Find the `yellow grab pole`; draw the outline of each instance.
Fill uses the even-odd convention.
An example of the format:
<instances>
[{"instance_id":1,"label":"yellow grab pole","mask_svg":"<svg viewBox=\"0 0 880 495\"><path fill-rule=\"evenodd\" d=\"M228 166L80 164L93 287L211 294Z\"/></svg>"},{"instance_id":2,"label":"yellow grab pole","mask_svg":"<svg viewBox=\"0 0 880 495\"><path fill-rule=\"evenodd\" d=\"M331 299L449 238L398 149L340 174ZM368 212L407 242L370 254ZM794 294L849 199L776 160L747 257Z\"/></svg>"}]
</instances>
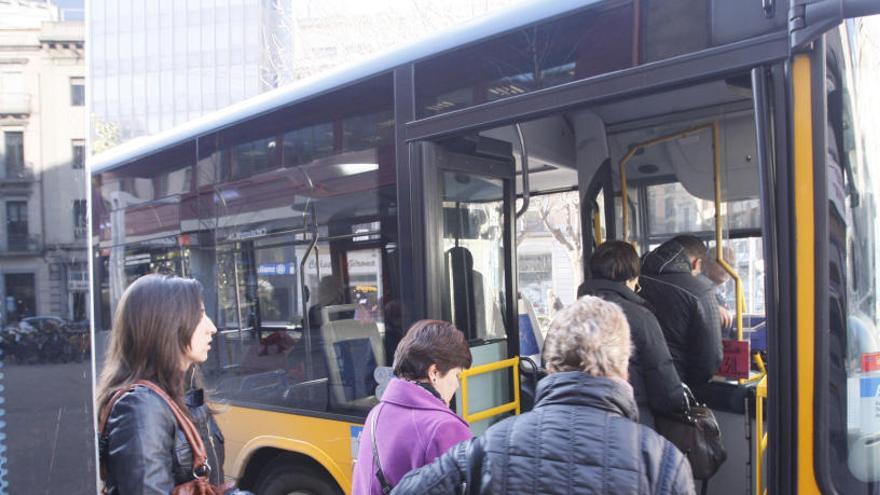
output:
<instances>
[{"instance_id":1,"label":"yellow grab pole","mask_svg":"<svg viewBox=\"0 0 880 495\"><path fill-rule=\"evenodd\" d=\"M597 245L601 245L604 241L602 237L601 223L600 212L598 210L594 210L592 219L594 234L594 239Z\"/></svg>"},{"instance_id":2,"label":"yellow grab pole","mask_svg":"<svg viewBox=\"0 0 880 495\"><path fill-rule=\"evenodd\" d=\"M723 255L723 228L721 210L721 161L720 138L720 125L717 120L712 124L713 142L714 180L715 192L714 196L715 216L716 251L716 262L735 280L736 304L736 322L737 340L743 341L743 323L744 301L743 284L741 278L734 268L728 264Z\"/></svg>"},{"instance_id":3,"label":"yellow grab pole","mask_svg":"<svg viewBox=\"0 0 880 495\"><path fill-rule=\"evenodd\" d=\"M763 455L766 449L767 443L767 436L764 431L763 423L764 419L764 406L763 402L767 395L767 376L765 375L756 387L756 420L755 451L754 449L755 463L754 494L762 494L763 478Z\"/></svg>"},{"instance_id":4,"label":"yellow grab pole","mask_svg":"<svg viewBox=\"0 0 880 495\"><path fill-rule=\"evenodd\" d=\"M620 177L622 198L623 230L623 240L628 241L629 212L628 199L628 188L626 176L626 165L639 150L676 139L679 139L699 132L711 128L713 124L703 124L675 133L659 137L632 145L629 150L619 162L619 173Z\"/></svg>"}]
</instances>

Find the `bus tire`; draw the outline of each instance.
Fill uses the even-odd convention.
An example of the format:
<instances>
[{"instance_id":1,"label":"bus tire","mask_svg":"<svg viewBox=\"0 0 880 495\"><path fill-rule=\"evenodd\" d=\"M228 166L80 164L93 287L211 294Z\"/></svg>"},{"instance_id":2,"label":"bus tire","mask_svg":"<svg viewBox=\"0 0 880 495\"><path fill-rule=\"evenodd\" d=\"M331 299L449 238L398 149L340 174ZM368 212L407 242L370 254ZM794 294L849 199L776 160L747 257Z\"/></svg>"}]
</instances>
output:
<instances>
[{"instance_id":1,"label":"bus tire","mask_svg":"<svg viewBox=\"0 0 880 495\"><path fill-rule=\"evenodd\" d=\"M255 495L343 495L341 491L333 480L326 476L316 472L312 469L286 461L281 462L274 462L267 467L257 483L255 491Z\"/></svg>"}]
</instances>

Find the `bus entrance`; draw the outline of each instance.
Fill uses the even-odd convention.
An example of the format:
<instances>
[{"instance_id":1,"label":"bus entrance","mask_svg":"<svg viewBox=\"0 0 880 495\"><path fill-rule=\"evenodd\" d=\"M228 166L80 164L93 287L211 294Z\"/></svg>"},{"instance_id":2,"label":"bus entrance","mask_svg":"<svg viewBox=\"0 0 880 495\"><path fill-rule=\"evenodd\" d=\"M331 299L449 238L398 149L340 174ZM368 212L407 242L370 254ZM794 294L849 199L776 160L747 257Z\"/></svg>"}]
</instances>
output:
<instances>
[{"instance_id":1,"label":"bus entrance","mask_svg":"<svg viewBox=\"0 0 880 495\"><path fill-rule=\"evenodd\" d=\"M515 165L509 143L483 137L458 138L438 143L419 143L424 168L426 252L429 276L428 291L429 313L454 323L468 337L475 367L507 359L518 354L518 337L514 295L516 291L513 238L514 192ZM486 411L511 401L513 396L510 368L504 368L480 374L470 379L469 394L458 393L456 411ZM501 416L495 415L470 425L475 432L481 432Z\"/></svg>"}]
</instances>

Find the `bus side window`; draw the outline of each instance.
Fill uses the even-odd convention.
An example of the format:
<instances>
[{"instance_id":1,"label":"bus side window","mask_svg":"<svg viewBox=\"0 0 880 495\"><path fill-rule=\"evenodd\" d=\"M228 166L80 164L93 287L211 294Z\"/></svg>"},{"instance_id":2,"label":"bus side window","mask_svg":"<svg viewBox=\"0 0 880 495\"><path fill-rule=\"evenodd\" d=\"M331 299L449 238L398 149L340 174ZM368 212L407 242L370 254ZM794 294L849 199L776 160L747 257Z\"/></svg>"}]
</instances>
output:
<instances>
[{"instance_id":1,"label":"bus side window","mask_svg":"<svg viewBox=\"0 0 880 495\"><path fill-rule=\"evenodd\" d=\"M200 140L199 145L204 152L198 164L207 169L198 174L200 225L210 234L203 251L214 255L214 263L200 263L216 272L218 342L207 380L225 399L258 408L262 405L323 413L363 416L377 402L375 370L389 365L394 348L401 337L398 280L396 186L392 78L386 74L224 130Z\"/></svg>"}]
</instances>

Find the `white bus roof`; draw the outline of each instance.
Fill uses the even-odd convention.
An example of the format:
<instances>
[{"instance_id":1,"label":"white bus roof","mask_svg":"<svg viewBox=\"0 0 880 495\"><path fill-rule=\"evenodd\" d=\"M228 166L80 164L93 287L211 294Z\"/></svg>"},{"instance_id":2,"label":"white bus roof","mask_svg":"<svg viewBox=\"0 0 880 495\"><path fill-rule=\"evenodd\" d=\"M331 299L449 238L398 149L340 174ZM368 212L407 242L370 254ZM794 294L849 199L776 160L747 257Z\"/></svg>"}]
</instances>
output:
<instances>
[{"instance_id":1,"label":"white bus roof","mask_svg":"<svg viewBox=\"0 0 880 495\"><path fill-rule=\"evenodd\" d=\"M597 0L538 0L523 3L507 11L477 19L403 47L374 56L362 62L346 66L272 90L153 135L136 138L89 158L89 166L92 174L103 172L153 153L277 108L288 105L365 78L383 73L401 65L417 61L445 51L571 11L601 1Z\"/></svg>"}]
</instances>

